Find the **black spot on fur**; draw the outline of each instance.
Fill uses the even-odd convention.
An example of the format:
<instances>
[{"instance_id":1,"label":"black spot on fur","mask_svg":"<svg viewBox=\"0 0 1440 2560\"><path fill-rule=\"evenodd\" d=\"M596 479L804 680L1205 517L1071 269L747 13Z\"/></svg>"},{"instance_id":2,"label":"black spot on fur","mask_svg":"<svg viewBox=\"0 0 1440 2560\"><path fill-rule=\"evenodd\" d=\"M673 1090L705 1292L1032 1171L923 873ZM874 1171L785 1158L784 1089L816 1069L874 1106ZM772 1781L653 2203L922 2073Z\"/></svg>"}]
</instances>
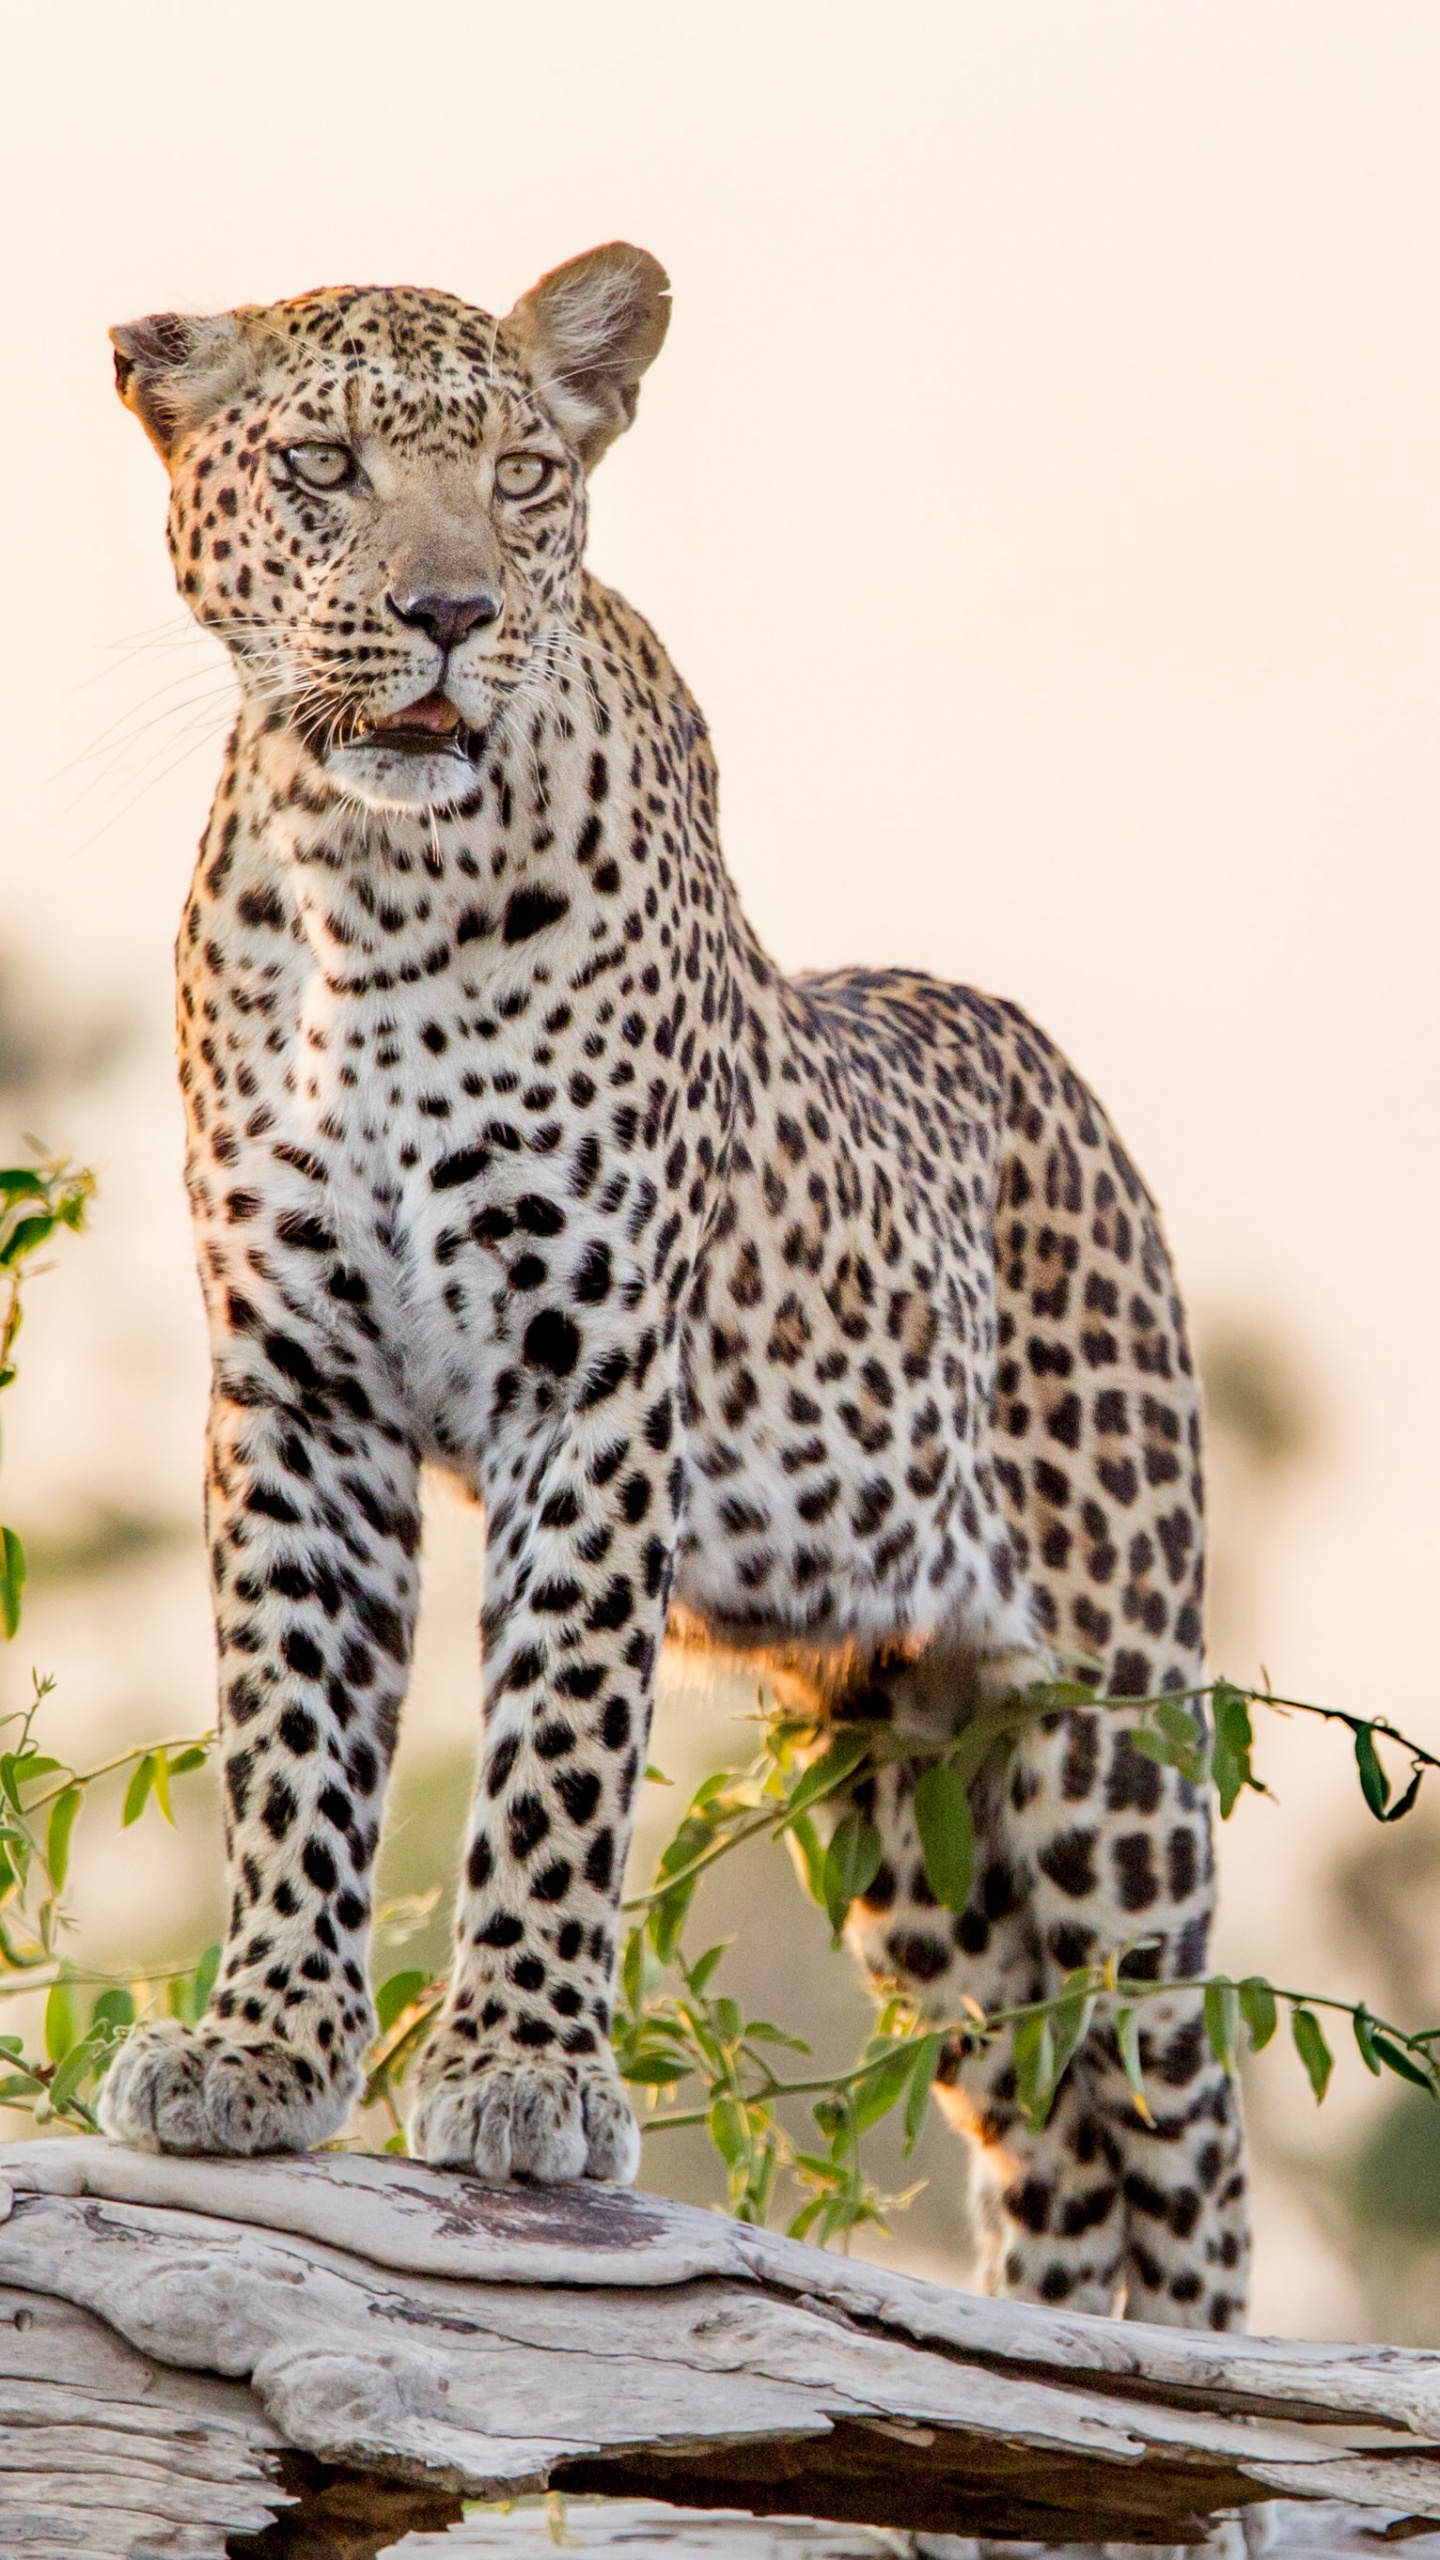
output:
<instances>
[{"instance_id":1,"label":"black spot on fur","mask_svg":"<svg viewBox=\"0 0 1440 2560\"><path fill-rule=\"evenodd\" d=\"M570 901L565 894L538 884L514 891L507 903L502 937L507 945L518 944L558 921L568 913Z\"/></svg>"}]
</instances>

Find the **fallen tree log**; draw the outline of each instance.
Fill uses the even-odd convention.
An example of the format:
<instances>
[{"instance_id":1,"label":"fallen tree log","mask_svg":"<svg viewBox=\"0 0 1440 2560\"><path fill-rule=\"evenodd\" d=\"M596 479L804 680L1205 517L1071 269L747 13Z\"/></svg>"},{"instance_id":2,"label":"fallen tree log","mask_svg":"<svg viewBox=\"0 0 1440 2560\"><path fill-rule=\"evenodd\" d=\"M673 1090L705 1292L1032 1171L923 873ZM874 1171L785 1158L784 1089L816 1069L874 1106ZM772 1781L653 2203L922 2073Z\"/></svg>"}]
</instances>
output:
<instances>
[{"instance_id":1,"label":"fallen tree log","mask_svg":"<svg viewBox=\"0 0 1440 2560\"><path fill-rule=\"evenodd\" d=\"M476 2512L444 2536L418 2531L404 2545L406 2560L554 2560L554 2543L594 2560L1002 2560L1016 2560L1017 2545L979 2544L942 2535L898 2534L891 2529L781 2517L761 2520L739 2512L682 2510L653 2501L595 2499L524 2503ZM1265 2513L1270 2533L1264 2560L1378 2560L1384 2545L1368 2512L1321 2502L1305 2502ZM1440 2542L1428 2536L1405 2547L1404 2560L1432 2560Z\"/></svg>"},{"instance_id":2,"label":"fallen tree log","mask_svg":"<svg viewBox=\"0 0 1440 2560\"><path fill-rule=\"evenodd\" d=\"M1215 2513L1269 2498L1340 2501L1375 2521L1440 2522L1440 2357L1392 2349L1216 2337L999 2303L899 2277L639 2192L497 2189L400 2159L344 2154L249 2162L149 2157L80 2137L0 2150L0 2550L42 2560L127 2560L133 2554L372 2552L412 2528L439 2530L470 2500L552 2489L843 2520L919 2533L1088 2543L1198 2540Z\"/></svg>"}]
</instances>

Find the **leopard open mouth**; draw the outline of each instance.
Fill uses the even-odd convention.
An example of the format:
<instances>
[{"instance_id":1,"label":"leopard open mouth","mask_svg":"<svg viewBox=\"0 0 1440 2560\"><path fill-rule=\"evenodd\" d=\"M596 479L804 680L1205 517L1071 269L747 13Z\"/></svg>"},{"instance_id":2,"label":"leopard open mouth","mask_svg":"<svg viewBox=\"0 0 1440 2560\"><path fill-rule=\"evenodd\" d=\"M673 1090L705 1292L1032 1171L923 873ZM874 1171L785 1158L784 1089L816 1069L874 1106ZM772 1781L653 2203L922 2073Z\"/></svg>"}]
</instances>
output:
<instances>
[{"instance_id":1,"label":"leopard open mouth","mask_svg":"<svg viewBox=\"0 0 1440 2560\"><path fill-rule=\"evenodd\" d=\"M358 714L349 744L384 750L406 755L432 757L438 754L472 755L478 750L481 733L466 729L456 704L438 690L394 713L379 715Z\"/></svg>"},{"instance_id":2,"label":"leopard open mouth","mask_svg":"<svg viewBox=\"0 0 1440 2560\"><path fill-rule=\"evenodd\" d=\"M338 789L375 808L446 808L472 804L479 789L490 723L472 728L448 696L437 690L394 711L378 714L357 704L339 720L312 719L301 733Z\"/></svg>"}]
</instances>

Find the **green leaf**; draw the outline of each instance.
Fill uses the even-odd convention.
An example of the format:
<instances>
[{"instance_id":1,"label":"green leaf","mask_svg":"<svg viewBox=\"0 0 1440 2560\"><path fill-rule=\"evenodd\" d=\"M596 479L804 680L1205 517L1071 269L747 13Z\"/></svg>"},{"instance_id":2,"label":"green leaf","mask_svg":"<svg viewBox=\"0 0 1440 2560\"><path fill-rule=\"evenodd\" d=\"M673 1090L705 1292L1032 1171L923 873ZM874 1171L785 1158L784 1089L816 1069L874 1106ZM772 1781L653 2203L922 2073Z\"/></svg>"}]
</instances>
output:
<instances>
[{"instance_id":1,"label":"green leaf","mask_svg":"<svg viewBox=\"0 0 1440 2560\"><path fill-rule=\"evenodd\" d=\"M1375 1740L1376 1727L1372 1722L1353 1724L1355 1755L1362 1793L1373 1816L1381 1822L1392 1823L1403 1818L1414 1806L1425 1771L1422 1764L1416 1762L1409 1782L1401 1797L1392 1804L1390 1780L1380 1760Z\"/></svg>"},{"instance_id":2,"label":"green leaf","mask_svg":"<svg viewBox=\"0 0 1440 2560\"><path fill-rule=\"evenodd\" d=\"M824 1872L826 1848L811 1817L802 1813L787 1826L789 1835L794 1842L803 1864L805 1885L812 1899L824 1907Z\"/></svg>"},{"instance_id":3,"label":"green leaf","mask_svg":"<svg viewBox=\"0 0 1440 2560\"><path fill-rule=\"evenodd\" d=\"M1160 1767L1172 1765L1172 1756L1170 1747L1164 1736L1154 1729L1138 1725L1129 1735L1130 1746L1132 1750Z\"/></svg>"},{"instance_id":4,"label":"green leaf","mask_svg":"<svg viewBox=\"0 0 1440 2560\"><path fill-rule=\"evenodd\" d=\"M143 1813L155 1780L155 1755L147 1752L136 1765L126 1790L122 1812L122 1827L130 1827Z\"/></svg>"},{"instance_id":5,"label":"green leaf","mask_svg":"<svg viewBox=\"0 0 1440 2560\"><path fill-rule=\"evenodd\" d=\"M16 1756L15 1769L17 1784L23 1788L55 1772L66 1765L57 1758L42 1754L32 1748L24 1750Z\"/></svg>"},{"instance_id":6,"label":"green leaf","mask_svg":"<svg viewBox=\"0 0 1440 2560\"><path fill-rule=\"evenodd\" d=\"M385 2034L404 2010L428 1988L432 1977L421 1969L407 1969L391 1975L375 1990L374 1997L378 2033Z\"/></svg>"},{"instance_id":7,"label":"green leaf","mask_svg":"<svg viewBox=\"0 0 1440 2560\"><path fill-rule=\"evenodd\" d=\"M693 1794L691 1805L692 1812L704 1810L713 1806L716 1799L723 1795L733 1784L732 1772L721 1770L710 1773L700 1784Z\"/></svg>"},{"instance_id":8,"label":"green leaf","mask_svg":"<svg viewBox=\"0 0 1440 2560\"><path fill-rule=\"evenodd\" d=\"M1352 2024L1356 2044L1366 2068L1375 2076L1381 2076L1382 2064L1376 2051L1373 2036L1373 2023L1363 2005L1353 2013Z\"/></svg>"},{"instance_id":9,"label":"green leaf","mask_svg":"<svg viewBox=\"0 0 1440 2560\"><path fill-rule=\"evenodd\" d=\"M30 1169L10 1168L0 1170L0 1201L8 1202L20 1198L45 1197L44 1181Z\"/></svg>"},{"instance_id":10,"label":"green leaf","mask_svg":"<svg viewBox=\"0 0 1440 2560\"><path fill-rule=\"evenodd\" d=\"M658 1859L657 1877L668 1878L678 1874L713 1844L718 1818L703 1807L692 1807Z\"/></svg>"},{"instance_id":11,"label":"green leaf","mask_svg":"<svg viewBox=\"0 0 1440 2560\"><path fill-rule=\"evenodd\" d=\"M688 2025L679 2018L648 2010L630 2036L630 2049L637 2051L649 2049L649 2043L657 2040L687 2049L691 2040Z\"/></svg>"},{"instance_id":12,"label":"green leaf","mask_svg":"<svg viewBox=\"0 0 1440 2560\"><path fill-rule=\"evenodd\" d=\"M1138 2013L1132 2008L1122 2008L1117 2012L1114 2023L1116 2039L1122 2065L1131 2090L1136 2110L1146 2124L1153 2124L1154 2119L1144 2087L1140 2050Z\"/></svg>"},{"instance_id":13,"label":"green leaf","mask_svg":"<svg viewBox=\"0 0 1440 2560\"><path fill-rule=\"evenodd\" d=\"M623 2067L623 2076L627 2082L644 2086L666 2086L688 2077L696 2067L692 2062L662 2053L653 2053L627 2061Z\"/></svg>"},{"instance_id":14,"label":"green leaf","mask_svg":"<svg viewBox=\"0 0 1440 2560\"><path fill-rule=\"evenodd\" d=\"M905 2146L907 2155L917 2141L925 2120L931 2088L944 2050L946 2039L943 2033L933 2033L921 2039L912 2064L904 2120Z\"/></svg>"},{"instance_id":15,"label":"green leaf","mask_svg":"<svg viewBox=\"0 0 1440 2560\"><path fill-rule=\"evenodd\" d=\"M195 1970L194 1981L199 2011L203 2012L219 1972L222 1951L220 1943L211 1944L202 1954Z\"/></svg>"},{"instance_id":16,"label":"green leaf","mask_svg":"<svg viewBox=\"0 0 1440 2560\"><path fill-rule=\"evenodd\" d=\"M14 1638L20 1622L23 1589L27 1570L24 1550L18 1535L7 1527L0 1530L0 1627L7 1639Z\"/></svg>"},{"instance_id":17,"label":"green leaf","mask_svg":"<svg viewBox=\"0 0 1440 2560\"><path fill-rule=\"evenodd\" d=\"M1273 1988L1264 1977L1254 1975L1244 1979L1238 1986L1239 2003L1249 2035L1252 2050L1258 2051L1264 2048L1275 2034L1277 2022L1277 2004Z\"/></svg>"},{"instance_id":18,"label":"green leaf","mask_svg":"<svg viewBox=\"0 0 1440 2560\"><path fill-rule=\"evenodd\" d=\"M170 2012L186 2024L197 2024L204 2014L220 1966L221 1948L216 1943L205 1950L191 1975L172 1980L168 1988L167 1999Z\"/></svg>"},{"instance_id":19,"label":"green leaf","mask_svg":"<svg viewBox=\"0 0 1440 2560\"><path fill-rule=\"evenodd\" d=\"M770 2021L748 2019L745 2023L745 2040L747 2044L756 2043L769 2044L808 2055L813 2049L804 2039L781 2029Z\"/></svg>"},{"instance_id":20,"label":"green leaf","mask_svg":"<svg viewBox=\"0 0 1440 2560\"><path fill-rule=\"evenodd\" d=\"M708 2119L708 2129L711 2141L727 2168L734 2168L746 2155L749 2149L749 2129L745 2111L730 2097L720 2097L711 2107Z\"/></svg>"},{"instance_id":21,"label":"green leaf","mask_svg":"<svg viewBox=\"0 0 1440 2560\"><path fill-rule=\"evenodd\" d=\"M882 1861L883 1845L878 1830L858 1808L852 1807L839 1822L826 1853L824 1872L824 1900L834 1936L838 1940L853 1900L863 1893L874 1878Z\"/></svg>"},{"instance_id":22,"label":"green leaf","mask_svg":"<svg viewBox=\"0 0 1440 2560\"><path fill-rule=\"evenodd\" d=\"M679 2003L680 2017L674 2022L648 2013L639 2035L632 2040L632 2050L639 2052L649 2049L646 2037L671 2041L682 2052L698 2053L700 2059L696 2066L708 2079L717 2084L726 2077L727 2050L722 2040L714 2031L703 2002L693 2004Z\"/></svg>"},{"instance_id":23,"label":"green leaf","mask_svg":"<svg viewBox=\"0 0 1440 2560\"><path fill-rule=\"evenodd\" d=\"M1033 2129L1039 2130L1048 2118L1057 2085L1053 2028L1049 2013L1043 2012L1019 2020L1013 2034L1013 2055L1019 2101Z\"/></svg>"},{"instance_id":24,"label":"green leaf","mask_svg":"<svg viewBox=\"0 0 1440 2560\"><path fill-rule=\"evenodd\" d=\"M1198 1752L1202 1749L1205 1737L1202 1723L1193 1708L1175 1699L1162 1698L1154 1710L1155 1722L1178 1751Z\"/></svg>"},{"instance_id":25,"label":"green leaf","mask_svg":"<svg viewBox=\"0 0 1440 2560\"><path fill-rule=\"evenodd\" d=\"M1224 1679L1215 1681L1212 1691L1214 1734L1212 1749L1212 1773L1219 1797L1222 1818L1228 1819L1243 1789L1257 1787L1251 1764L1253 1733L1248 1700L1244 1693Z\"/></svg>"},{"instance_id":26,"label":"green leaf","mask_svg":"<svg viewBox=\"0 0 1440 2560\"><path fill-rule=\"evenodd\" d=\"M850 2093L857 2131L864 2131L887 2115L906 2093L914 2068L914 2059L907 2042L905 2047L885 2058L876 2069L855 2085Z\"/></svg>"},{"instance_id":27,"label":"green leaf","mask_svg":"<svg viewBox=\"0 0 1440 2560\"><path fill-rule=\"evenodd\" d=\"M1089 2031L1095 2008L1095 1994L1092 1977L1088 1969L1080 1968L1068 1975L1062 1988L1062 1997L1051 2012L1057 2086L1071 2058Z\"/></svg>"},{"instance_id":28,"label":"green leaf","mask_svg":"<svg viewBox=\"0 0 1440 2560\"><path fill-rule=\"evenodd\" d=\"M812 2109L812 2116L822 2136L831 2146L830 2168L854 2155L856 2142L854 2122L846 2094L838 2091L818 2098Z\"/></svg>"},{"instance_id":29,"label":"green leaf","mask_svg":"<svg viewBox=\"0 0 1440 2560\"><path fill-rule=\"evenodd\" d=\"M150 1754L154 1764L153 1785L155 1797L165 1821L173 1828L174 1818L169 1785L169 1766L166 1754L162 1746Z\"/></svg>"},{"instance_id":30,"label":"green leaf","mask_svg":"<svg viewBox=\"0 0 1440 2560\"><path fill-rule=\"evenodd\" d=\"M1230 1981L1215 1979L1207 1984L1204 1995L1204 2022L1212 2053L1227 2073L1234 2072L1236 2061L1236 2046L1241 2016L1241 2005L1238 1987Z\"/></svg>"},{"instance_id":31,"label":"green leaf","mask_svg":"<svg viewBox=\"0 0 1440 2560\"><path fill-rule=\"evenodd\" d=\"M871 1750L871 1737L863 1732L851 1731L838 1734L822 1757L804 1770L786 1800L786 1824L811 1804L826 1794L856 1768Z\"/></svg>"},{"instance_id":32,"label":"green leaf","mask_svg":"<svg viewBox=\"0 0 1440 2560\"><path fill-rule=\"evenodd\" d=\"M1354 1747L1361 1788L1367 1805L1375 1818L1383 1821L1390 1795L1390 1783L1379 1758L1374 1739L1373 1724L1360 1724L1354 1730Z\"/></svg>"},{"instance_id":33,"label":"green leaf","mask_svg":"<svg viewBox=\"0 0 1440 2560\"><path fill-rule=\"evenodd\" d=\"M210 1754L206 1746L197 1744L185 1747L169 1764L171 1777L177 1777L189 1773L206 1765Z\"/></svg>"},{"instance_id":34,"label":"green leaf","mask_svg":"<svg viewBox=\"0 0 1440 2560\"><path fill-rule=\"evenodd\" d=\"M1135 1728L1130 1735L1132 1747L1160 1766L1171 1766L1193 1784L1202 1784L1207 1772L1204 1727L1196 1712L1172 1699L1159 1700L1153 1710L1153 1726Z\"/></svg>"},{"instance_id":35,"label":"green leaf","mask_svg":"<svg viewBox=\"0 0 1440 2560\"><path fill-rule=\"evenodd\" d=\"M656 1765L647 1763L644 1773L644 1782L669 1787L675 1784Z\"/></svg>"},{"instance_id":36,"label":"green leaf","mask_svg":"<svg viewBox=\"0 0 1440 2560\"><path fill-rule=\"evenodd\" d=\"M642 1927L633 1927L628 1935L622 1967L622 1988L626 2006L632 2014L638 2017L644 1999L644 1932Z\"/></svg>"},{"instance_id":37,"label":"green leaf","mask_svg":"<svg viewBox=\"0 0 1440 2560\"><path fill-rule=\"evenodd\" d=\"M1417 1799L1425 1772L1423 1765L1416 1764L1409 1783L1401 1797L1391 1804L1384 1818L1389 1824L1401 1820L1411 1811Z\"/></svg>"},{"instance_id":38,"label":"green leaf","mask_svg":"<svg viewBox=\"0 0 1440 2560\"><path fill-rule=\"evenodd\" d=\"M702 1996L719 1963L734 1941L728 1939L718 1943L707 1950L687 1969L688 1988L695 1997Z\"/></svg>"},{"instance_id":39,"label":"green leaf","mask_svg":"<svg viewBox=\"0 0 1440 2560\"><path fill-rule=\"evenodd\" d=\"M54 1892L58 1895L63 1893L68 1870L71 1831L83 1799L83 1790L77 1785L69 1785L57 1796L51 1806L47 1831L46 1862Z\"/></svg>"},{"instance_id":40,"label":"green leaf","mask_svg":"<svg viewBox=\"0 0 1440 2560\"><path fill-rule=\"evenodd\" d=\"M1433 2076L1416 2063L1408 2053L1391 2039L1377 2030L1372 2029L1371 2040L1374 2052L1386 2068L1407 2081L1426 2090L1433 2098L1438 2094Z\"/></svg>"},{"instance_id":41,"label":"green leaf","mask_svg":"<svg viewBox=\"0 0 1440 2560\"><path fill-rule=\"evenodd\" d=\"M54 2063L60 2063L78 2039L79 2027L74 1986L63 1977L51 1986L45 2009L43 2033L47 2058Z\"/></svg>"},{"instance_id":42,"label":"green leaf","mask_svg":"<svg viewBox=\"0 0 1440 2560\"><path fill-rule=\"evenodd\" d=\"M56 1221L53 1215L46 1213L18 1221L0 1250L0 1267L11 1267L44 1243L53 1231Z\"/></svg>"},{"instance_id":43,"label":"green leaf","mask_svg":"<svg viewBox=\"0 0 1440 2560\"><path fill-rule=\"evenodd\" d=\"M134 2024L137 2006L129 1988L117 1986L104 1990L96 2001L91 2024L102 2023L117 2029L125 2029Z\"/></svg>"},{"instance_id":44,"label":"green leaf","mask_svg":"<svg viewBox=\"0 0 1440 2560\"><path fill-rule=\"evenodd\" d=\"M97 2066L105 2037L88 2034L73 2045L53 2075L48 2086L48 2095L53 2109L58 2113L64 2110L85 2080Z\"/></svg>"},{"instance_id":45,"label":"green leaf","mask_svg":"<svg viewBox=\"0 0 1440 2560\"><path fill-rule=\"evenodd\" d=\"M1317 2104L1323 2100L1333 2067L1333 2058L1318 2020L1312 2011L1297 2005L1292 2011L1291 2025L1294 2044L1307 2072Z\"/></svg>"},{"instance_id":46,"label":"green leaf","mask_svg":"<svg viewBox=\"0 0 1440 2560\"><path fill-rule=\"evenodd\" d=\"M675 1886L650 1908L647 1921L653 1947L661 1963L668 1964L676 1952L699 1878L692 1877Z\"/></svg>"},{"instance_id":47,"label":"green leaf","mask_svg":"<svg viewBox=\"0 0 1440 2560\"><path fill-rule=\"evenodd\" d=\"M920 1778L915 1789L914 1808L927 1880L939 1903L957 1916L965 1912L974 1878L975 1860L974 1829L967 1789L952 1763L943 1759L932 1764Z\"/></svg>"},{"instance_id":48,"label":"green leaf","mask_svg":"<svg viewBox=\"0 0 1440 2560\"><path fill-rule=\"evenodd\" d=\"M0 2082L0 2106L18 2102L24 2104L46 2086L39 2075L27 2066L22 2064Z\"/></svg>"}]
</instances>

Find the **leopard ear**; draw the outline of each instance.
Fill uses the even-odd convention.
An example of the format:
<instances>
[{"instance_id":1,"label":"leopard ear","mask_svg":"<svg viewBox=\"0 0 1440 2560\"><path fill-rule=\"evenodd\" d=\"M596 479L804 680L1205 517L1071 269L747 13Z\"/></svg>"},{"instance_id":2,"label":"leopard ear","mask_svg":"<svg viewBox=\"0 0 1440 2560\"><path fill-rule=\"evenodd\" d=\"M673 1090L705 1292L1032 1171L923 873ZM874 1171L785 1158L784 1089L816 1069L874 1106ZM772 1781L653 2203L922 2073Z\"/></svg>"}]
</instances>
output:
<instances>
[{"instance_id":1,"label":"leopard ear","mask_svg":"<svg viewBox=\"0 0 1440 2560\"><path fill-rule=\"evenodd\" d=\"M245 350L238 321L230 314L210 318L162 312L112 329L116 386L122 400L139 417L156 448L167 461L178 439L228 397L247 372Z\"/></svg>"},{"instance_id":2,"label":"leopard ear","mask_svg":"<svg viewBox=\"0 0 1440 2560\"><path fill-rule=\"evenodd\" d=\"M526 362L539 395L589 468L634 418L640 379L663 344L670 316L669 278L655 259L637 247L619 241L593 250L548 273L519 301L503 326Z\"/></svg>"}]
</instances>

